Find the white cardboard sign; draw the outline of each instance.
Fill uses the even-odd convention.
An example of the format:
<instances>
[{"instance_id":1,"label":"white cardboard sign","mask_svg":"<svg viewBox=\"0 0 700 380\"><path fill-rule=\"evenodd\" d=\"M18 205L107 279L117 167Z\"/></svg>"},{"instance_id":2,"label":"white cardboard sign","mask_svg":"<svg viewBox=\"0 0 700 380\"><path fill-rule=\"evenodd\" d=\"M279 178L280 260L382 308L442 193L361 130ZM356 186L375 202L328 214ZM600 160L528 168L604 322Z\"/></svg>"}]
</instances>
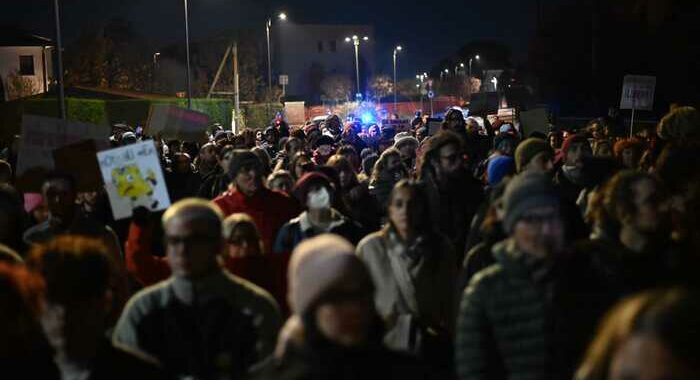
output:
<instances>
[{"instance_id":1,"label":"white cardboard sign","mask_svg":"<svg viewBox=\"0 0 700 380\"><path fill-rule=\"evenodd\" d=\"M170 206L170 201L160 162L156 148L152 140L125 146L97 153L97 158L115 219L118 220L131 217L133 209L139 206L143 206L152 211L164 210Z\"/></svg>"},{"instance_id":2,"label":"white cardboard sign","mask_svg":"<svg viewBox=\"0 0 700 380\"><path fill-rule=\"evenodd\" d=\"M652 76L647 76L625 75L623 82L622 96L621 98L620 109L625 109L644 110L649 111L653 110L655 88L656 82L656 77Z\"/></svg>"}]
</instances>

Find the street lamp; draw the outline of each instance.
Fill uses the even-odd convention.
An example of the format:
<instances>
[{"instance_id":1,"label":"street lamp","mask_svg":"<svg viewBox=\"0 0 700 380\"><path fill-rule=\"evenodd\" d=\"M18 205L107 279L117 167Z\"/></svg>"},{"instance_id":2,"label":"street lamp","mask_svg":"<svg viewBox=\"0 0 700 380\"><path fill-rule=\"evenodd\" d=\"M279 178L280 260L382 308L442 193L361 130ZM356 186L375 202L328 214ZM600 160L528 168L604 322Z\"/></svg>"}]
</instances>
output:
<instances>
[{"instance_id":1,"label":"street lamp","mask_svg":"<svg viewBox=\"0 0 700 380\"><path fill-rule=\"evenodd\" d=\"M270 94L272 93L271 78L271 50L270 33L270 29L272 25L272 18L268 18L266 24L266 30L267 52L268 76L268 93ZM277 18L282 21L287 21L287 14L283 12L279 14L278 13Z\"/></svg>"},{"instance_id":2,"label":"street lamp","mask_svg":"<svg viewBox=\"0 0 700 380\"><path fill-rule=\"evenodd\" d=\"M360 39L356 34L351 37L346 37L345 40L346 43L352 42L354 46L355 58L356 83L357 92L356 97L361 94L360 89L359 66L359 47L360 41L368 41L370 37L364 36Z\"/></svg>"},{"instance_id":3,"label":"street lamp","mask_svg":"<svg viewBox=\"0 0 700 380\"><path fill-rule=\"evenodd\" d=\"M57 48L58 82L58 94L60 114L62 119L66 119L66 112L65 103L63 70L62 51L62 44L60 22L59 4L59 0L54 0L55 20L56 36Z\"/></svg>"},{"instance_id":4,"label":"street lamp","mask_svg":"<svg viewBox=\"0 0 700 380\"><path fill-rule=\"evenodd\" d=\"M186 64L187 74L186 72L187 84L188 109L192 109L192 97L191 78L190 55L190 49L189 28L188 5L188 0L184 0L185 25L186 43Z\"/></svg>"},{"instance_id":5,"label":"street lamp","mask_svg":"<svg viewBox=\"0 0 700 380\"><path fill-rule=\"evenodd\" d=\"M393 84L394 106L394 111L396 114L397 110L397 55L402 49L403 48L399 45L394 48L393 53Z\"/></svg>"},{"instance_id":6,"label":"street lamp","mask_svg":"<svg viewBox=\"0 0 700 380\"><path fill-rule=\"evenodd\" d=\"M469 62L469 77L473 76L472 75L472 65L473 59L480 60L480 56L478 54L474 57L470 57Z\"/></svg>"}]
</instances>

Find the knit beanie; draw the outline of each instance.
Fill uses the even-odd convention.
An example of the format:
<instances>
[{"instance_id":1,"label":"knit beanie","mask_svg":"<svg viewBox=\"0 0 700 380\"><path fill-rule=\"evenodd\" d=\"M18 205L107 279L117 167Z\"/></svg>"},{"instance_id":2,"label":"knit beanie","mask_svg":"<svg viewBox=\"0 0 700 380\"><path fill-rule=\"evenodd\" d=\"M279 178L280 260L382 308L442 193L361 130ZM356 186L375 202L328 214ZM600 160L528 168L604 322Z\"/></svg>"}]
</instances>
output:
<instances>
[{"instance_id":1,"label":"knit beanie","mask_svg":"<svg viewBox=\"0 0 700 380\"><path fill-rule=\"evenodd\" d=\"M292 310L295 315L301 316L310 311L321 298L333 291L336 286L346 281L358 285L367 290L368 295L372 295L374 288L369 272L363 262L356 256L353 246L346 240L336 235L324 234L301 242L293 251L288 271L289 286L288 295L288 301Z\"/></svg>"},{"instance_id":2,"label":"knit beanie","mask_svg":"<svg viewBox=\"0 0 700 380\"><path fill-rule=\"evenodd\" d=\"M528 138L518 145L515 152L515 162L518 173L522 171L536 155L542 152L549 152L553 158L554 153L551 147L546 141L539 138Z\"/></svg>"},{"instance_id":3,"label":"knit beanie","mask_svg":"<svg viewBox=\"0 0 700 380\"><path fill-rule=\"evenodd\" d=\"M505 214L503 224L505 231L510 234L516 224L528 210L539 207L548 206L552 206L559 207L559 194L549 178L544 173L530 172L526 172L518 175L509 182L505 190L504 197L504 208Z\"/></svg>"},{"instance_id":4,"label":"knit beanie","mask_svg":"<svg viewBox=\"0 0 700 380\"><path fill-rule=\"evenodd\" d=\"M394 137L394 143L393 147L398 149L405 144L410 143L414 144L415 148L419 145L419 141L414 137L412 136L407 132L401 132Z\"/></svg>"},{"instance_id":5,"label":"knit beanie","mask_svg":"<svg viewBox=\"0 0 700 380\"><path fill-rule=\"evenodd\" d=\"M513 158L508 156L498 156L489 160L487 168L487 181L490 186L495 186L499 184L504 177L511 175L515 173L515 167Z\"/></svg>"},{"instance_id":6,"label":"knit beanie","mask_svg":"<svg viewBox=\"0 0 700 380\"><path fill-rule=\"evenodd\" d=\"M254 165L259 168L261 168L262 164L259 158L252 152L248 150L242 149L236 149L232 151L232 157L229 166L229 178L234 179L237 175L240 170L247 165Z\"/></svg>"}]
</instances>

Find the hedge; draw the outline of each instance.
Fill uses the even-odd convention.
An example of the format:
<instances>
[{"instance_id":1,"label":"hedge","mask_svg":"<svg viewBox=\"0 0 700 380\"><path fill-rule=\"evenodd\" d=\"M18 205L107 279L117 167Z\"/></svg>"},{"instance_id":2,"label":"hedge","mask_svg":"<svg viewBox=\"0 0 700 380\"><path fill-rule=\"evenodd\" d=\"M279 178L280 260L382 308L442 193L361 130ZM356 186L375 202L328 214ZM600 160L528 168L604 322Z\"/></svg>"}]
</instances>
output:
<instances>
[{"instance_id":1,"label":"hedge","mask_svg":"<svg viewBox=\"0 0 700 380\"><path fill-rule=\"evenodd\" d=\"M252 129L263 129L270 125L277 112L283 111L283 106L278 103L271 103L268 110L268 103L263 103L261 104L251 104L241 105L241 111L243 118L243 125L239 129L251 128Z\"/></svg>"},{"instance_id":2,"label":"hedge","mask_svg":"<svg viewBox=\"0 0 700 380\"><path fill-rule=\"evenodd\" d=\"M66 98L66 105L67 119L77 121L95 124L110 124L120 122L125 122L130 125L144 125L147 121L151 104L174 104L183 108L187 108L187 99L176 98L152 100L104 100L73 98ZM20 134L22 114L29 114L52 117L59 117L58 105L55 98L32 98L8 102L0 105L0 141L7 142L16 134ZM192 109L208 114L211 121L220 123L225 127L231 125L232 105L231 100L221 99L193 99Z\"/></svg>"}]
</instances>

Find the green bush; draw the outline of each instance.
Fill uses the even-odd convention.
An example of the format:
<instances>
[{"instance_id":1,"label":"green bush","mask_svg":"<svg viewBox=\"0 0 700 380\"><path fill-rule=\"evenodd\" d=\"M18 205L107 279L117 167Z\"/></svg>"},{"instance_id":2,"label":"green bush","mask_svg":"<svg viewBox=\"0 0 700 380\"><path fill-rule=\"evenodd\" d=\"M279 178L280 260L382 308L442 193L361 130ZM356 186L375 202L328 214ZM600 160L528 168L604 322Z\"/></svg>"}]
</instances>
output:
<instances>
[{"instance_id":1,"label":"green bush","mask_svg":"<svg viewBox=\"0 0 700 380\"><path fill-rule=\"evenodd\" d=\"M172 99L144 100L139 99L131 100L107 101L107 112L111 123L122 122L132 125L145 125L147 121L151 104L172 104L183 108L187 108L187 99L170 98ZM225 127L231 125L231 118L232 104L230 100L220 99L193 99L192 104L192 109L206 114L210 116L210 122L217 122L221 124Z\"/></svg>"},{"instance_id":2,"label":"green bush","mask_svg":"<svg viewBox=\"0 0 700 380\"><path fill-rule=\"evenodd\" d=\"M67 120L98 124L110 124L120 122L124 122L130 125L145 125L147 121L151 104L172 104L183 108L187 108L187 99L172 98L152 100L135 99L131 100L107 100L72 98L66 98ZM28 114L50 117L59 117L59 111L57 102L55 98L30 98L0 104L0 139L5 142L10 140L12 136L21 132L21 124L22 114ZM210 116L210 121L222 124L225 128L231 125L232 105L231 100L221 99L193 99L193 110L205 113Z\"/></svg>"},{"instance_id":3,"label":"green bush","mask_svg":"<svg viewBox=\"0 0 700 380\"><path fill-rule=\"evenodd\" d=\"M241 105L241 111L243 118L242 127L238 129L244 129L248 128L255 129L263 129L270 125L277 112L283 111L283 105L271 102L269 110L267 103L260 103L258 104Z\"/></svg>"}]
</instances>

